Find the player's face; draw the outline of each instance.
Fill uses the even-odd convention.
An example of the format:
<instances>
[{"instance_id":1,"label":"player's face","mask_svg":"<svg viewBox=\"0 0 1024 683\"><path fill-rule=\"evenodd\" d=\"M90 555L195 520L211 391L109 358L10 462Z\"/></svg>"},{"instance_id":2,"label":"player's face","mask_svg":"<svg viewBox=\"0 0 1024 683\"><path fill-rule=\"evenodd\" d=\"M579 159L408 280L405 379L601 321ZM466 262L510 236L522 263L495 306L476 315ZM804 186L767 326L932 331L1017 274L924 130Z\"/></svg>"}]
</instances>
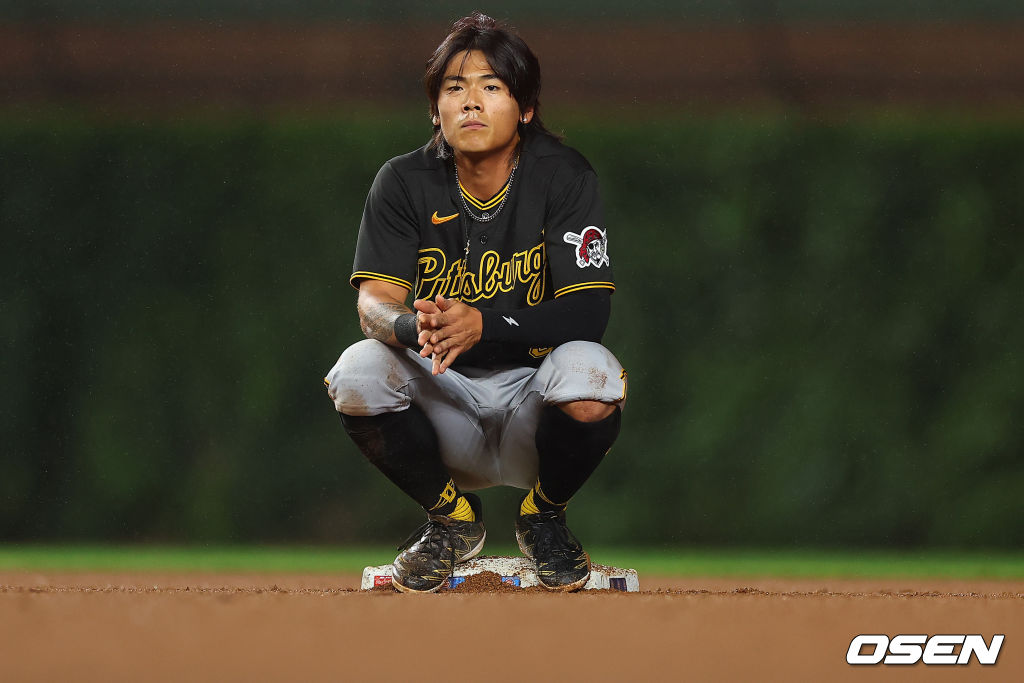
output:
<instances>
[{"instance_id":1,"label":"player's face","mask_svg":"<svg viewBox=\"0 0 1024 683\"><path fill-rule=\"evenodd\" d=\"M472 51L456 53L448 63L442 82L437 104L441 128L445 138L456 152L471 156L510 153L518 142L518 124L524 116L529 120L533 111L521 112L507 85L498 78L482 53Z\"/></svg>"}]
</instances>

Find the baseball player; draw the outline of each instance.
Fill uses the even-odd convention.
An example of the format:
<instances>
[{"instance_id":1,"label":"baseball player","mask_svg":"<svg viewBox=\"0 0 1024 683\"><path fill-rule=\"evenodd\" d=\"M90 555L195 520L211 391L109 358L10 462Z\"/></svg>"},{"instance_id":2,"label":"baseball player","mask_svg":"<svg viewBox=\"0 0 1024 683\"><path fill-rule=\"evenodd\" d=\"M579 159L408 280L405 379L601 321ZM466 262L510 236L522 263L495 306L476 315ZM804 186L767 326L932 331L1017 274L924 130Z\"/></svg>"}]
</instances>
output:
<instances>
[{"instance_id":1,"label":"baseball player","mask_svg":"<svg viewBox=\"0 0 1024 683\"><path fill-rule=\"evenodd\" d=\"M434 135L424 147L386 162L377 175L366 199L350 283L358 289L358 314L366 338L346 349L324 380L346 431L372 464L427 511L427 521L401 547L393 566L393 586L404 592L434 592L443 586L457 564L478 555L486 539L481 502L471 491L500 484L525 489L514 528L521 551L533 560L543 587L568 592L582 587L590 577L590 558L566 524L566 506L601 461L617 437L626 393L626 371L600 341L607 324L614 287L606 228L594 170L579 153L563 145L540 121L540 63L521 38L489 17L476 13L458 21L427 62L425 81Z\"/></svg>"}]
</instances>

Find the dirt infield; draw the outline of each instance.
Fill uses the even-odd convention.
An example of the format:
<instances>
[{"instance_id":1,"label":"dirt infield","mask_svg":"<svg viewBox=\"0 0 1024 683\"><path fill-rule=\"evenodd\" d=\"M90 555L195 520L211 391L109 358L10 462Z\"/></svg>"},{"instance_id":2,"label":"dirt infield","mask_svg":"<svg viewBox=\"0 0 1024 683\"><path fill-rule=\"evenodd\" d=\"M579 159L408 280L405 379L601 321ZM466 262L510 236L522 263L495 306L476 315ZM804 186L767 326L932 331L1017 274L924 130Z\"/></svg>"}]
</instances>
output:
<instances>
[{"instance_id":1,"label":"dirt infield","mask_svg":"<svg viewBox=\"0 0 1024 683\"><path fill-rule=\"evenodd\" d=\"M568 595L537 593L458 593L412 596L385 591L359 592L357 576L182 574L112 574L0 572L0 681L78 681L459 680L518 681L534 678L569 680L848 680L884 677L911 680L1024 680L1024 581L1001 582L925 580L660 579L641 575L641 593L591 592ZM850 667L844 660L851 638L860 633L981 633L988 641L995 632L1006 635L996 666Z\"/></svg>"}]
</instances>

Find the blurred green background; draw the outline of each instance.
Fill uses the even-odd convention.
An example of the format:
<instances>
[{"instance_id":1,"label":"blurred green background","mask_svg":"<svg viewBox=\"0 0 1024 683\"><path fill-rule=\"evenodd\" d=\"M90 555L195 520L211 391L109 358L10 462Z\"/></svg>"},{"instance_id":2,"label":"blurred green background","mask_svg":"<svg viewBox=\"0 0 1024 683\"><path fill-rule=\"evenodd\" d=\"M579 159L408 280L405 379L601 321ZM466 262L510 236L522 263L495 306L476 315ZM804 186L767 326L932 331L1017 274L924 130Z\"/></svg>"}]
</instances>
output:
<instances>
[{"instance_id":1,"label":"blurred green background","mask_svg":"<svg viewBox=\"0 0 1024 683\"><path fill-rule=\"evenodd\" d=\"M618 286L606 342L631 373L622 437L572 506L573 528L586 542L673 547L959 548L1016 550L1024 546L1024 434L1013 415L1023 413L1024 89L1017 70L1023 13L1009 2L888 5L781 2L662 5L639 1L630 16L613 3L580 4L573 15L538 3L479 8L514 21L546 67L545 120L593 163L602 180ZM422 514L358 455L341 430L320 379L347 345L361 338L348 276L363 200L377 168L389 158L422 145L429 134L418 71L453 19L475 8L464 3L392 3L387 13L372 3L210 3L0 3L0 96L0 323L6 343L0 362L0 541L363 543L402 538ZM515 491L485 492L494 538L510 543ZM374 40L372 53L353 36L352 28Z\"/></svg>"}]
</instances>

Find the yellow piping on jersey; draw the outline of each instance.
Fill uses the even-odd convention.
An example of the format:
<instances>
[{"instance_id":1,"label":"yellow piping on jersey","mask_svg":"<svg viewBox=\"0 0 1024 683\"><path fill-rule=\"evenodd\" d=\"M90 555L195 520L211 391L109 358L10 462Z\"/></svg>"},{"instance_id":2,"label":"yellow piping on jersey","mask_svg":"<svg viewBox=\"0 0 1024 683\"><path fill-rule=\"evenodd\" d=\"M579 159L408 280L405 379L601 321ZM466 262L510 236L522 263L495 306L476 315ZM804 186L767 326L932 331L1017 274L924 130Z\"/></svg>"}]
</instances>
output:
<instances>
[{"instance_id":1,"label":"yellow piping on jersey","mask_svg":"<svg viewBox=\"0 0 1024 683\"><path fill-rule=\"evenodd\" d=\"M486 202L482 202L469 193L460 181L459 185L466 200L472 205L481 210L489 210L499 204L506 193L508 189L507 182L503 189L491 199Z\"/></svg>"},{"instance_id":2,"label":"yellow piping on jersey","mask_svg":"<svg viewBox=\"0 0 1024 683\"><path fill-rule=\"evenodd\" d=\"M553 296L556 298L563 295L588 289L603 288L615 291L615 285L611 282L588 282L586 283L579 283L567 286L555 291Z\"/></svg>"},{"instance_id":3,"label":"yellow piping on jersey","mask_svg":"<svg viewBox=\"0 0 1024 683\"><path fill-rule=\"evenodd\" d=\"M349 281L351 285L357 289L359 288L356 280L366 279L383 281L403 287L411 292L413 289L413 285L407 281L393 276L365 271L357 271L351 276Z\"/></svg>"}]
</instances>

